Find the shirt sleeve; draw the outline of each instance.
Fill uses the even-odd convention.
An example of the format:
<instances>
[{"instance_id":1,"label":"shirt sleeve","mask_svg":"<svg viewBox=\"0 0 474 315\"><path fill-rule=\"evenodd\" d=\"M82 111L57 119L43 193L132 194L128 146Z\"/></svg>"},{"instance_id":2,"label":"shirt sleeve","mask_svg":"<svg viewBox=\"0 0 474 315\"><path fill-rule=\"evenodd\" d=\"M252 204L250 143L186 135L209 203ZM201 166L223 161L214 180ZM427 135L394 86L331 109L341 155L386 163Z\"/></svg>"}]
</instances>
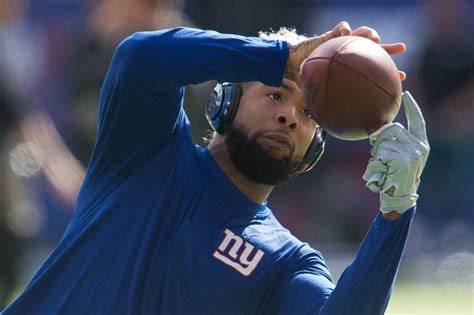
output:
<instances>
[{"instance_id":1,"label":"shirt sleeve","mask_svg":"<svg viewBox=\"0 0 474 315\"><path fill-rule=\"evenodd\" d=\"M304 272L302 273L296 274L289 279L276 298L274 299L265 313L272 314L302 314L318 314L333 290L335 285L328 277L318 274Z\"/></svg>"},{"instance_id":2,"label":"shirt sleeve","mask_svg":"<svg viewBox=\"0 0 474 315\"><path fill-rule=\"evenodd\" d=\"M303 273L294 275L288 282L276 305L275 313L282 314L310 314L339 315L346 314L350 315L365 314L383 314L388 304L406 242L410 224L416 209L412 208L401 216L398 220L390 221L385 219L380 213L376 218L362 243L354 260L344 271L336 286L326 277L320 275Z\"/></svg>"},{"instance_id":3,"label":"shirt sleeve","mask_svg":"<svg viewBox=\"0 0 474 315\"><path fill-rule=\"evenodd\" d=\"M116 177L124 176L162 147L172 135L183 128L187 122L183 109L184 86L211 80L235 82L252 81L260 81L268 85L280 85L288 54L288 47L286 42L226 34L189 28L177 28L158 31L135 33L119 44L114 54L101 90L97 138L88 171L88 182L98 177L105 178L112 174ZM117 178L108 178L109 182Z\"/></svg>"}]
</instances>

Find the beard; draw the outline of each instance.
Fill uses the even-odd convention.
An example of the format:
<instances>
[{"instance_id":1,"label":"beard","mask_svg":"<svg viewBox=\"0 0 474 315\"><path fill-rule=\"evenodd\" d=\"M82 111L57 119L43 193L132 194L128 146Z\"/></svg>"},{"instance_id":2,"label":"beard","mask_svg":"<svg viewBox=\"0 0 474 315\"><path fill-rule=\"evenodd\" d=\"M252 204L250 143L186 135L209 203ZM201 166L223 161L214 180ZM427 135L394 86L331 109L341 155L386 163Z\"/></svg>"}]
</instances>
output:
<instances>
[{"instance_id":1,"label":"beard","mask_svg":"<svg viewBox=\"0 0 474 315\"><path fill-rule=\"evenodd\" d=\"M296 177L301 169L302 161L295 161L291 159L292 149L290 155L279 158L273 156L272 153L257 142L258 134L250 138L244 133L244 128L231 124L226 129L226 137L225 141L230 158L239 173L240 173L248 179L256 183L268 185L280 185L286 183Z\"/></svg>"}]
</instances>

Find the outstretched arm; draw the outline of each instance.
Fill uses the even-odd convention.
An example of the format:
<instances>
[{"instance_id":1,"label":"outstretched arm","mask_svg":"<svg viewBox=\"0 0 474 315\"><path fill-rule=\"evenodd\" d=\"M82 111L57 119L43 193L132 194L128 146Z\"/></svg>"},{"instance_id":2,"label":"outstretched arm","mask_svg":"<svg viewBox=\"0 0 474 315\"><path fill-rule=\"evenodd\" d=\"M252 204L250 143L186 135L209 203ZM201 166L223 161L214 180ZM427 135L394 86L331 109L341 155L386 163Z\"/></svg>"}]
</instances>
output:
<instances>
[{"instance_id":1,"label":"outstretched arm","mask_svg":"<svg viewBox=\"0 0 474 315\"><path fill-rule=\"evenodd\" d=\"M409 93L405 91L402 101L407 118L408 124L407 128L398 123L389 124L373 134L370 138L373 156L363 177L367 181L367 185L372 191L380 194L380 212L359 251L358 255L353 264L346 269L333 294L337 296L339 290L350 290L352 299L359 296L358 292L371 292L365 298L369 303L364 303L356 298L353 302L361 305L356 309L367 310L363 313L375 314L384 312L387 305L398 268L417 199L417 189L420 183L420 176L425 166L429 151L425 122L419 106ZM337 307L330 299L325 307ZM386 217L397 220L389 221Z\"/></svg>"},{"instance_id":2,"label":"outstretched arm","mask_svg":"<svg viewBox=\"0 0 474 315\"><path fill-rule=\"evenodd\" d=\"M416 192L420 182L420 176L425 166L429 151L429 147L424 118L418 105L409 92L405 92L402 100L408 124L407 128L398 123L392 123L382 128L370 137L372 158L363 177L367 182L368 188L380 195L380 213L364 241L354 262L347 268L331 296L323 309L336 309L341 312L355 309L362 314L376 314L383 313L387 305L406 241L408 231L418 196ZM345 296L345 304L338 300ZM349 308L340 308L344 304Z\"/></svg>"},{"instance_id":3,"label":"outstretched arm","mask_svg":"<svg viewBox=\"0 0 474 315\"><path fill-rule=\"evenodd\" d=\"M358 251L356 258L345 270L331 294L321 309L320 314L383 314L388 304L406 242L410 224L416 209L412 208L397 220L391 221L384 218L379 214L373 223Z\"/></svg>"},{"instance_id":4,"label":"outstretched arm","mask_svg":"<svg viewBox=\"0 0 474 315\"><path fill-rule=\"evenodd\" d=\"M397 220L391 221L384 218L379 214L374 221L359 249L356 258L345 270L336 285L325 274L304 271L294 274L275 295L270 306L269 313L280 314L293 314L348 315L383 314L387 306L398 269L415 209L411 208Z\"/></svg>"},{"instance_id":5,"label":"outstretched arm","mask_svg":"<svg viewBox=\"0 0 474 315\"><path fill-rule=\"evenodd\" d=\"M408 129L397 123L388 125L370 137L372 148L372 157L364 175L367 185L371 190L380 194L380 212L374 221L359 249L356 258L346 269L335 287L332 283L320 276L307 274L303 276L297 275L290 282L291 289L284 296L280 309L282 313L287 313L288 306L295 301L302 301L295 306L301 308L299 313L326 314L382 314L387 306L402 256L418 196L416 192L420 182L420 177L428 156L429 148L424 120L420 109L409 93L405 92L403 96L403 104L407 118Z\"/></svg>"}]
</instances>

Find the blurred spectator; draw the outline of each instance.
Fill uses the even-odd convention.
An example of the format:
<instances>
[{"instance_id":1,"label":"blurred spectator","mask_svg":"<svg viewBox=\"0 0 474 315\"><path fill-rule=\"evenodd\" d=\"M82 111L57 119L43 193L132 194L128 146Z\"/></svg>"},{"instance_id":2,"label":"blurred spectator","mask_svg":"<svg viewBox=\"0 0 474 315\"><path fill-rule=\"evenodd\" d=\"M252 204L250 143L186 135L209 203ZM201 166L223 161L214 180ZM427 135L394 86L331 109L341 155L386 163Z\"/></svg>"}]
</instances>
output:
<instances>
[{"instance_id":1,"label":"blurred spectator","mask_svg":"<svg viewBox=\"0 0 474 315\"><path fill-rule=\"evenodd\" d=\"M11 37L10 30L14 28L18 20L23 14L26 4L24 1L2 1L0 4L0 45L2 48L0 63L0 180L0 281L0 311L6 305L8 297L12 294L16 283L18 271L18 264L20 256L20 241L17 235L10 225L8 219L12 214L13 203L11 197L11 183L7 180L9 172L8 153L7 147L13 136L17 127L17 116L12 99L11 91L21 83L28 84L28 81L22 82L16 77L10 77L8 71L11 66L8 62L10 56L7 54L13 50L2 49L7 45L11 45L15 43L14 38ZM24 68L19 67L18 72L21 73ZM14 44L14 48L19 47Z\"/></svg>"},{"instance_id":2,"label":"blurred spectator","mask_svg":"<svg viewBox=\"0 0 474 315\"><path fill-rule=\"evenodd\" d=\"M432 150L425 174L424 184L419 193L428 197L422 200L430 207L430 217L435 220L445 216L448 208L451 220L467 215L474 219L472 208L474 190L471 182L474 175L474 169L469 166L474 158L473 139L474 125L471 120L474 115L474 39L474 32L471 8L466 0L427 0L425 6L427 28L430 32L423 52L420 67L420 80L421 92L425 100L420 99L426 109L430 139Z\"/></svg>"},{"instance_id":3,"label":"blurred spectator","mask_svg":"<svg viewBox=\"0 0 474 315\"><path fill-rule=\"evenodd\" d=\"M20 248L19 239L8 225L7 220L10 213L11 202L10 201L8 182L6 181L8 169L8 160L7 153L4 149L14 128L16 119L11 110L11 104L8 100L6 88L2 77L0 80L0 179L1 177L0 186L0 253L1 257L0 262L0 310L6 305L7 299L12 293L15 283L18 270L18 263L20 252Z\"/></svg>"},{"instance_id":4,"label":"blurred spectator","mask_svg":"<svg viewBox=\"0 0 474 315\"><path fill-rule=\"evenodd\" d=\"M32 24L29 18L31 2L27 0L2 1L1 28L2 52L3 57L1 61L2 77L6 90L12 101L8 106L17 120L17 132L11 140L11 145L4 148L8 155L9 171L6 180L12 202L10 225L19 236L31 237L57 240L64 230L66 221L72 211L83 174L83 169L69 153L53 122L49 117L49 103L43 95L48 95L48 75L52 65L48 59L48 48L46 44L44 29Z\"/></svg>"},{"instance_id":5,"label":"blurred spectator","mask_svg":"<svg viewBox=\"0 0 474 315\"><path fill-rule=\"evenodd\" d=\"M150 31L158 29L189 24L181 12L181 1L177 0L102 0L94 1L90 0L88 6L85 21L85 29L78 29L79 32L76 37L76 49L70 57L67 74L71 81L72 112L70 126L74 133L74 140L71 144L71 149L83 164L87 165L95 139L99 95L100 89L113 53L118 43L134 32L141 31Z\"/></svg>"}]
</instances>

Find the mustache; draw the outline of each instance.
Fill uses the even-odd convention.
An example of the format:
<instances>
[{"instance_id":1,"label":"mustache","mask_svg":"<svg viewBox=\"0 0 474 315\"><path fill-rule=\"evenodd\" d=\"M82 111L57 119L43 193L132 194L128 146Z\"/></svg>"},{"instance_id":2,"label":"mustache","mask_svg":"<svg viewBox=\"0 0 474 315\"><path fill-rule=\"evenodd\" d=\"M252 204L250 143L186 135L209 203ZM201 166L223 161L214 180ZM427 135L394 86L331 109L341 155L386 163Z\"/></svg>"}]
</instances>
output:
<instances>
[{"instance_id":1,"label":"mustache","mask_svg":"<svg viewBox=\"0 0 474 315\"><path fill-rule=\"evenodd\" d=\"M284 132L280 131L260 131L247 138L249 139L247 140L257 143L257 140L263 138L269 139L278 143L286 145L288 147L289 153L280 158L285 160L288 159L288 161L295 160L299 160L300 157L295 157L295 145L293 139L289 135ZM269 154L274 155L271 151L262 147L262 150L266 150Z\"/></svg>"},{"instance_id":2,"label":"mustache","mask_svg":"<svg viewBox=\"0 0 474 315\"><path fill-rule=\"evenodd\" d=\"M294 143L290 136L280 132L266 132L261 135L262 136L263 136L279 143L284 144L291 150L294 150Z\"/></svg>"}]
</instances>

